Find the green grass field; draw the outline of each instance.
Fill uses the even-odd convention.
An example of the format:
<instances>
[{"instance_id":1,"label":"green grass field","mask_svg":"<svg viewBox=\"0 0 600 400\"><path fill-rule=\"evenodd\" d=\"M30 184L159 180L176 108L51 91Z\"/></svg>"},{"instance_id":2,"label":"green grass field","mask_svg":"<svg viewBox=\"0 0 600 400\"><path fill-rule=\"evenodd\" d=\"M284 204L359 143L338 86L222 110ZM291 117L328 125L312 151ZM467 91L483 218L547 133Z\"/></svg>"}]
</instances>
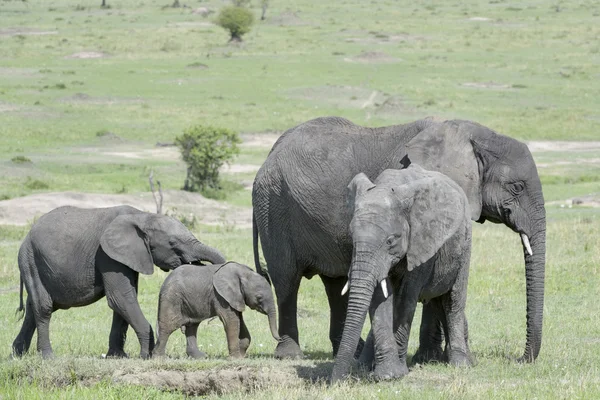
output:
<instances>
[{"instance_id":1,"label":"green grass field","mask_svg":"<svg viewBox=\"0 0 600 400\"><path fill-rule=\"evenodd\" d=\"M266 21L258 21L241 45L228 45L228 33L211 23L215 14L205 18L191 12L199 6L217 10L227 3L220 0L184 2L191 8L164 8L171 0L131 2L108 0L111 9L100 9L100 1L0 1L0 201L33 194L68 191L129 195L147 192L150 169L168 191L182 188L186 168L173 148L155 147L156 143L170 143L185 127L202 122L240 131L246 141L230 172L224 173L228 188L225 206L248 209L252 201L248 187L278 133L317 116L338 115L368 126L402 123L428 116L469 119L531 144L544 188L548 215L546 287L543 346L538 361L531 365L517 364L525 339L525 282L519 237L504 226L475 225L467 310L471 345L479 364L463 370L442 365L417 366L402 380L391 382L352 381L333 388L324 383L332 368L325 292L318 278L303 281L299 302L299 326L305 361L274 361L274 345L264 316L248 311L245 316L253 339L246 361L227 361L225 333L218 319L201 325L198 341L211 358L207 362L186 360L184 334L173 333L168 348L169 360L138 360L139 345L131 329L126 347L131 360L105 360L111 314L104 299L91 306L54 313L51 325L51 340L58 359L44 362L34 352L21 360L11 360L11 344L21 325L13 313L18 305L17 250L29 227L0 224L0 400L16 398L177 398L200 395L231 398L349 398L600 399L600 257L600 209L587 206L600 198L600 147L597 143L574 146L545 141L600 141L600 3L596 1L474 1L452 2L271 0ZM228 258L252 265L251 231L228 222L219 226L199 224L193 229L199 239L222 250ZM152 276L141 276L139 301L150 323L156 322L158 291L166 274L157 269ZM181 377L192 373L182 385L170 374L172 389L162 391L157 383L126 380L128 375L159 375L165 371ZM408 355L416 350L420 317L416 314ZM211 384L194 386L194 373L213 374ZM260 16L259 0L252 1L253 11ZM246 378L231 378L231 370Z\"/></svg>"}]
</instances>

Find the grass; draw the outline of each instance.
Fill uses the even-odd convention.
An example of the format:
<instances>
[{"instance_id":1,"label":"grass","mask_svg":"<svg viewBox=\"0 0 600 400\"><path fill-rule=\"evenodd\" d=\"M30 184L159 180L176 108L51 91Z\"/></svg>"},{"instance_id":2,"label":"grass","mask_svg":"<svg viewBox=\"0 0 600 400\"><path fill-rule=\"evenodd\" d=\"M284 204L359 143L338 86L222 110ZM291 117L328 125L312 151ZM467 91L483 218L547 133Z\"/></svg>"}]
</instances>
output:
<instances>
[{"instance_id":1,"label":"grass","mask_svg":"<svg viewBox=\"0 0 600 400\"><path fill-rule=\"evenodd\" d=\"M244 133L279 133L310 118L337 114L369 127L400 123L431 115L473 120L521 140L598 140L600 87L597 83L600 48L598 44L600 5L593 2L468 1L457 4L345 0L333 3L304 0L270 3L266 22L258 22L240 45L227 45L228 33L187 9L161 8L169 2L152 0L141 3L112 2L109 10L71 0L57 0L50 3L0 0L0 200L49 191L78 191L104 193L135 193L147 190L150 169L166 190L182 187L186 168L173 148L155 146L156 142L171 143L185 128L198 123L221 126ZM548 209L548 242L544 340L540 357L533 366L514 363L523 350L525 327L525 283L518 236L507 229L489 224L475 225L468 308L471 344L479 365L465 370L439 365L416 367L401 381L378 383L363 381L329 387L317 378L327 378L332 362L327 334L328 317L325 294L319 279L303 280L299 301L301 346L309 358L286 363L271 358L274 347L264 316L248 311L245 316L253 338L248 360L227 362L224 332L218 319L201 325L199 340L210 361L186 360L184 335L175 332L168 345L169 360L142 361L136 358L140 348L131 329L126 347L132 360L104 360L111 315L104 299L91 306L54 313L50 335L58 359L44 362L34 353L20 360L10 359L10 346L20 326L13 313L18 304L17 250L29 227L0 226L0 398L180 398L187 394L116 382L115 371L201 370L247 368L289 371L300 380L259 385L251 392L235 391L222 397L236 398L548 398L591 399L600 397L600 331L598 298L600 287L599 209L561 206L566 199L600 192L600 170L596 151L535 151ZM252 265L251 231L230 225L208 227L193 219L187 222L201 240L222 250L229 258ZM225 173L226 203L249 207L252 201L246 187L255 175L253 171ZM139 302L150 323L155 324L157 295L166 274L157 269L152 276L141 276ZM242 146L236 164L259 166L268 154L269 146ZM420 311L413 324L409 354L416 350ZM200 4L218 11L223 2L211 0ZM98 58L80 58L85 52Z\"/></svg>"}]
</instances>

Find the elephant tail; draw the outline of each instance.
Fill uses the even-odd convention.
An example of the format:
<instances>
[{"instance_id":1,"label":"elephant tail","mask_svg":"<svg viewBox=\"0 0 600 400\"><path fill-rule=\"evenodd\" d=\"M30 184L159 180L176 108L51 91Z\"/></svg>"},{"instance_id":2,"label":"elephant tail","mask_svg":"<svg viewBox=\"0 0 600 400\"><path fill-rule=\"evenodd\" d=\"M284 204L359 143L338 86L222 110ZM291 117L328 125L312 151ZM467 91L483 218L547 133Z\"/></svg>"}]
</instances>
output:
<instances>
[{"instance_id":1,"label":"elephant tail","mask_svg":"<svg viewBox=\"0 0 600 400\"><path fill-rule=\"evenodd\" d=\"M18 317L17 321L22 319L23 318L25 313L24 310L23 294L23 290L24 286L22 277L20 277L20 301L19 306L16 310L15 315L20 314Z\"/></svg>"},{"instance_id":2,"label":"elephant tail","mask_svg":"<svg viewBox=\"0 0 600 400\"><path fill-rule=\"evenodd\" d=\"M258 228L254 212L252 216L253 236L253 246L254 258L255 268L257 272L267 280L271 286L271 280L269 276L267 271L264 270L261 264L260 260L258 244L259 238L258 232Z\"/></svg>"}]
</instances>

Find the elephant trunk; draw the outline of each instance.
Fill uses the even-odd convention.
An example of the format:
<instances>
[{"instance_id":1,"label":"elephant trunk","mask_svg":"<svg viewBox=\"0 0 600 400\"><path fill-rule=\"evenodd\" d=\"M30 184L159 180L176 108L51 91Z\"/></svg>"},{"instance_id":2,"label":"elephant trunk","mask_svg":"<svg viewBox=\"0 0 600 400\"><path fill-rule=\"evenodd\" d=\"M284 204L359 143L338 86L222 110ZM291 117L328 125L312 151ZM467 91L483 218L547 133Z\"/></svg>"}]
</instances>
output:
<instances>
[{"instance_id":1,"label":"elephant trunk","mask_svg":"<svg viewBox=\"0 0 600 400\"><path fill-rule=\"evenodd\" d=\"M545 260L546 250L546 220L545 211L542 200L541 204L531 218L532 224L531 237L529 238L531 253L528 250L524 239L523 248L525 261L526 283L527 313L527 333L526 344L524 354L519 361L532 362L537 358L540 350L542 338L543 311L544 301Z\"/></svg>"},{"instance_id":2,"label":"elephant trunk","mask_svg":"<svg viewBox=\"0 0 600 400\"><path fill-rule=\"evenodd\" d=\"M273 306L268 312L267 315L268 315L269 325L271 332L272 335L275 340L279 342L281 341L281 339L278 333L277 324L277 318L274 305Z\"/></svg>"},{"instance_id":3,"label":"elephant trunk","mask_svg":"<svg viewBox=\"0 0 600 400\"><path fill-rule=\"evenodd\" d=\"M350 285L347 313L342 337L333 370L331 379L332 383L344 379L350 372L354 360L354 356L359 342L361 333L377 282L376 278L369 270L373 271L373 267L368 267L366 262L353 262Z\"/></svg>"},{"instance_id":4,"label":"elephant trunk","mask_svg":"<svg viewBox=\"0 0 600 400\"><path fill-rule=\"evenodd\" d=\"M222 264L226 262L225 257L216 249L206 245L198 241L194 246L194 255L197 259L193 261L207 261L213 264Z\"/></svg>"}]
</instances>

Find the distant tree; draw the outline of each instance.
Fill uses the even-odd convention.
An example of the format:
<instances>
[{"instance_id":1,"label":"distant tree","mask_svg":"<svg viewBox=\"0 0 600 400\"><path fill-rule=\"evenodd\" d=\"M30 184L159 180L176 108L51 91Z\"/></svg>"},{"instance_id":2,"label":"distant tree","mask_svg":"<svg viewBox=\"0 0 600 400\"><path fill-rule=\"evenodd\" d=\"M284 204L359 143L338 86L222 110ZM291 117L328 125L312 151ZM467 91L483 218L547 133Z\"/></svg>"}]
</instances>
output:
<instances>
[{"instance_id":1,"label":"distant tree","mask_svg":"<svg viewBox=\"0 0 600 400\"><path fill-rule=\"evenodd\" d=\"M221 9L215 23L230 32L230 41L241 42L242 40L242 36L247 33L254 22L254 15L250 10L244 7L234 6L226 6Z\"/></svg>"},{"instance_id":2,"label":"distant tree","mask_svg":"<svg viewBox=\"0 0 600 400\"><path fill-rule=\"evenodd\" d=\"M107 7L106 2L106 0L102 0L101 7L101 8L105 8Z\"/></svg>"},{"instance_id":3,"label":"distant tree","mask_svg":"<svg viewBox=\"0 0 600 400\"><path fill-rule=\"evenodd\" d=\"M227 129L210 126L197 125L190 128L186 129L182 135L176 137L175 142L180 149L183 160L187 165L187 174L183 189L187 191L203 191L206 189L220 189L219 180L219 170L222 165L229 162L235 155L239 154L239 150L238 145L241 141L236 133Z\"/></svg>"}]
</instances>

